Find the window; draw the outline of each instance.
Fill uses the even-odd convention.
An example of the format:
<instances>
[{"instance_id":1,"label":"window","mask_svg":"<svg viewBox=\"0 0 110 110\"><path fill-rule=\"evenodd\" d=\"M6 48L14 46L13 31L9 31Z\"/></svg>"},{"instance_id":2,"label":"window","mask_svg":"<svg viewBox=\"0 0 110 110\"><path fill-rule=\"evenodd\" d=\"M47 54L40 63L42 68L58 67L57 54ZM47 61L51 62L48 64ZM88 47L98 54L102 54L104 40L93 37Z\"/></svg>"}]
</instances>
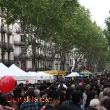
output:
<instances>
[{"instance_id":1,"label":"window","mask_svg":"<svg viewBox=\"0 0 110 110\"><path fill-rule=\"evenodd\" d=\"M1 41L3 45L5 42L5 33L2 33L1 36Z\"/></svg>"},{"instance_id":2,"label":"window","mask_svg":"<svg viewBox=\"0 0 110 110\"><path fill-rule=\"evenodd\" d=\"M21 54L22 52L24 56L25 55L27 54L27 51L25 47L21 47Z\"/></svg>"},{"instance_id":3,"label":"window","mask_svg":"<svg viewBox=\"0 0 110 110\"><path fill-rule=\"evenodd\" d=\"M72 61L70 58L70 66Z\"/></svg>"},{"instance_id":4,"label":"window","mask_svg":"<svg viewBox=\"0 0 110 110\"><path fill-rule=\"evenodd\" d=\"M21 42L26 42L26 36L25 35L21 35Z\"/></svg>"}]
</instances>

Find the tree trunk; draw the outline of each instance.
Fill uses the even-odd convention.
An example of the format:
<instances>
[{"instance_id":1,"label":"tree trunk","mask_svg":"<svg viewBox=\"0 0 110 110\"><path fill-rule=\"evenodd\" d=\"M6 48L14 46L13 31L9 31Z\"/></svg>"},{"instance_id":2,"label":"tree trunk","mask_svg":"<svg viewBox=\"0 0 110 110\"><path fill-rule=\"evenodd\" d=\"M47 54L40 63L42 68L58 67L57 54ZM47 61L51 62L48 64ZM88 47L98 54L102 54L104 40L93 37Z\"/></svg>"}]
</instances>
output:
<instances>
[{"instance_id":1,"label":"tree trunk","mask_svg":"<svg viewBox=\"0 0 110 110\"><path fill-rule=\"evenodd\" d=\"M77 59L74 58L75 62L74 67L75 68L71 70L73 71L77 71L77 66L78 68L77 64L78 65Z\"/></svg>"},{"instance_id":2,"label":"tree trunk","mask_svg":"<svg viewBox=\"0 0 110 110\"><path fill-rule=\"evenodd\" d=\"M33 40L32 43L32 70L35 71L36 71L36 69L37 65L35 64L37 64L36 61L36 41Z\"/></svg>"}]
</instances>

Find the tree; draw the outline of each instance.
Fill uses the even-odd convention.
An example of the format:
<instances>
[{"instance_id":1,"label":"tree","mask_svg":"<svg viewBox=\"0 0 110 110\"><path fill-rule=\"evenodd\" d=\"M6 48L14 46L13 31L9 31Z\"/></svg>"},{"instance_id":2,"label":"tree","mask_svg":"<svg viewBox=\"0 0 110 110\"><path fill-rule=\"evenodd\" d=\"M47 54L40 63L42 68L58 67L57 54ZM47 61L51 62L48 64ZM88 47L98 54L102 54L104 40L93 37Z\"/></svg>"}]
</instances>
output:
<instances>
[{"instance_id":1,"label":"tree","mask_svg":"<svg viewBox=\"0 0 110 110\"><path fill-rule=\"evenodd\" d=\"M7 14L6 19L8 24L13 23L15 22L13 21L19 20L22 30L23 33L27 39L27 48L30 44L32 48L32 54L33 70L35 70L36 64L36 56L37 58L36 50L37 46L39 49L40 43L35 42L38 39L44 40L50 44L50 47L48 48L51 53L51 61L52 63L54 59L56 54L62 55L61 56L61 62L64 62L65 58L65 54L70 52L73 48L77 48L79 56L82 55L86 58L91 69L94 65L98 64L99 60L100 59L106 56L106 55L102 53L106 53L106 42L102 35L102 31L101 30L95 23L91 21L90 16L89 10L85 10L85 8L80 5L77 0L69 0L71 1L65 0L29 0L31 1L25 0L0 0L0 5L1 7L5 7L7 10ZM45 55L46 57L46 51L45 53L44 51Z\"/></svg>"},{"instance_id":2,"label":"tree","mask_svg":"<svg viewBox=\"0 0 110 110\"><path fill-rule=\"evenodd\" d=\"M66 1L64 0L52 0L54 1L49 0L43 1L45 0L30 0L32 1L24 0L20 0L16 1L12 0L1 0L0 3L1 7L5 7L7 10L7 14L6 19L8 24L12 23L17 20L20 20L20 24L22 29L22 31L26 38L28 39L27 46L32 45L32 51L33 55L32 57L33 65L33 69L35 69L36 53L36 46L38 46L36 43L36 39L41 38L39 39L44 39L55 43L54 47L55 51L57 47L57 52L52 50L53 56L55 56L55 54L65 50L65 49L66 48L62 49L61 44L61 42L63 47L66 42L68 43L62 36L66 34L61 35L63 34L60 33L65 31L62 29L62 25L66 20L70 18L74 11L74 8L78 6L77 0ZM70 14L69 18L65 18ZM27 32L29 36L28 37L26 36ZM71 5L71 6L69 9L69 5ZM33 31L34 29L34 33ZM67 36L66 37L67 39Z\"/></svg>"},{"instance_id":3,"label":"tree","mask_svg":"<svg viewBox=\"0 0 110 110\"><path fill-rule=\"evenodd\" d=\"M109 51L110 47L110 16L109 16L105 18L105 22L106 26L104 30L103 31L104 37L106 38L107 48L108 52L106 54L106 59L105 63L108 64L106 66L110 65L110 58L109 57L110 53L110 49Z\"/></svg>"},{"instance_id":4,"label":"tree","mask_svg":"<svg viewBox=\"0 0 110 110\"><path fill-rule=\"evenodd\" d=\"M107 45L106 40L103 35L102 30L97 26L95 22L91 22L93 21L91 20L89 11L84 9L84 7L81 7L80 10L78 10L80 14L77 15L80 15L77 25L79 25L79 27L77 31L78 33L77 38L75 38L75 45L78 50L77 52L79 52L79 55L83 55L85 59L86 58L87 59L88 67L89 70L94 71L94 65L98 67L98 65L100 61L100 60L105 61L106 57L105 57L107 53Z\"/></svg>"}]
</instances>

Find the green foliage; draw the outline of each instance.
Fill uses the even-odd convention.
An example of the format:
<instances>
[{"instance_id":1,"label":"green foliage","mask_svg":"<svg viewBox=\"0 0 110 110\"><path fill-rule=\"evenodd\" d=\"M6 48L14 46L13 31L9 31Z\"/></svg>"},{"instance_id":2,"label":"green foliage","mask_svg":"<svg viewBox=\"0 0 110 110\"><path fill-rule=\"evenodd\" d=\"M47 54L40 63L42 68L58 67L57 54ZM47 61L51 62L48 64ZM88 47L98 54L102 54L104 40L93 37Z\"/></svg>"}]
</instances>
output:
<instances>
[{"instance_id":1,"label":"green foliage","mask_svg":"<svg viewBox=\"0 0 110 110\"><path fill-rule=\"evenodd\" d=\"M0 6L2 7L6 7L7 11L7 14L6 19L8 24L13 23L17 20L20 20L22 29L25 34L25 32L30 33L34 27L34 32L35 34L34 39L35 39L39 38L49 42L53 42L55 43L54 48L55 53L70 52L73 48L77 48L80 54L83 54L88 61L93 59L93 66L99 60L103 60L107 59L108 54L107 51L107 41L104 37L101 29L95 23L91 21L90 16L89 10L85 10L85 8L80 5L77 0L0 0ZM107 23L108 28L107 33L108 42L110 43L110 25L109 18L106 23ZM31 44L33 45L33 41Z\"/></svg>"}]
</instances>

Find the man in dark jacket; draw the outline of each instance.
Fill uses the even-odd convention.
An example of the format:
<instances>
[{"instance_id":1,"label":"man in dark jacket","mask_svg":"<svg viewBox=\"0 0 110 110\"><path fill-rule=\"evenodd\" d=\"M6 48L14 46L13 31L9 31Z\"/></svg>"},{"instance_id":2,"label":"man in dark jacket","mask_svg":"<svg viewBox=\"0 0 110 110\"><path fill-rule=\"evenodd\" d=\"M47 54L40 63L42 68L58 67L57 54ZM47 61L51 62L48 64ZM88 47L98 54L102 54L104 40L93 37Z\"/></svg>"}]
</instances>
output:
<instances>
[{"instance_id":1,"label":"man in dark jacket","mask_svg":"<svg viewBox=\"0 0 110 110\"><path fill-rule=\"evenodd\" d=\"M64 102L63 104L62 102L61 108L65 108L69 110L82 110L81 107L81 106L83 102L83 93L80 91L77 90L73 91L72 95L72 99Z\"/></svg>"},{"instance_id":2,"label":"man in dark jacket","mask_svg":"<svg viewBox=\"0 0 110 110\"><path fill-rule=\"evenodd\" d=\"M49 104L43 106L40 110L48 110L55 109L59 106L60 100L60 95L58 91L49 91L48 96L48 97L50 100L49 99Z\"/></svg>"}]
</instances>

